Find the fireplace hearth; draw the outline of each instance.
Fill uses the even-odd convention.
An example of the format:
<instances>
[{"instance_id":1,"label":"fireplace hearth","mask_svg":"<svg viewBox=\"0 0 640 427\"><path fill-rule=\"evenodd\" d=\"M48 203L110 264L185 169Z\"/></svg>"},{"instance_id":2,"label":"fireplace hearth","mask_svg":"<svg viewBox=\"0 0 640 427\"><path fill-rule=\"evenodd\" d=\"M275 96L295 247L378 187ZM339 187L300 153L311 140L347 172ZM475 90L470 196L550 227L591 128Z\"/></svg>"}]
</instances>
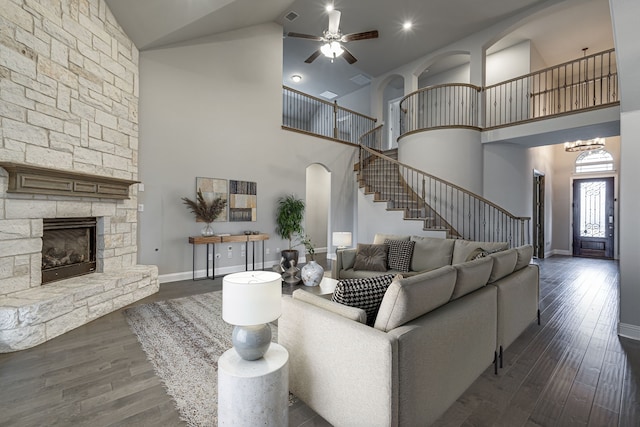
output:
<instances>
[{"instance_id":1,"label":"fireplace hearth","mask_svg":"<svg viewBox=\"0 0 640 427\"><path fill-rule=\"evenodd\" d=\"M92 217L83 218L65 218L43 219L42 272L42 284L94 272L96 268L96 218Z\"/></svg>"}]
</instances>

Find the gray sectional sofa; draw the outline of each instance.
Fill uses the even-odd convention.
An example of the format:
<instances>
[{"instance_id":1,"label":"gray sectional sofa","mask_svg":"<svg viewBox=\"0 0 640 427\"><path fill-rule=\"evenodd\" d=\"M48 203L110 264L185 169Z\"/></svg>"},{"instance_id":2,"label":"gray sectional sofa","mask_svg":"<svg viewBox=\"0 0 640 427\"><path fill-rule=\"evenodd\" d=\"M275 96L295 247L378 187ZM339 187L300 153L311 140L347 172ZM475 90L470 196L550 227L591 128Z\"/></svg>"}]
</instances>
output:
<instances>
[{"instance_id":1,"label":"gray sectional sofa","mask_svg":"<svg viewBox=\"0 0 640 427\"><path fill-rule=\"evenodd\" d=\"M490 246L484 242L449 241L445 239L423 240L424 246L447 251L445 255L433 253L430 261L450 259L449 263L405 277L398 274L385 292L373 327L366 325L366 313L361 309L336 303L303 290L295 291L291 297L283 297L283 313L278 322L278 340L290 353L290 390L334 426L426 426L435 421L493 362L497 372L502 353L538 316L539 274L537 265L531 264L532 246L504 250L470 261L465 261L471 252ZM348 263L343 259L341 270L349 270Z\"/></svg>"}]
</instances>

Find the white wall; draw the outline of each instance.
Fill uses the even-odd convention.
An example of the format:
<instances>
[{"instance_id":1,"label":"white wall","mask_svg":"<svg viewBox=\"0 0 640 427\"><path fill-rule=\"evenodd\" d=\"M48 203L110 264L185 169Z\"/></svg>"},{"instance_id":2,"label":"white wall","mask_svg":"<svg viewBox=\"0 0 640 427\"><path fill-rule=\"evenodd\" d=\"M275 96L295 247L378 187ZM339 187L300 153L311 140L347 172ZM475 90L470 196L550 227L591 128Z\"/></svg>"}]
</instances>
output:
<instances>
[{"instance_id":1,"label":"white wall","mask_svg":"<svg viewBox=\"0 0 640 427\"><path fill-rule=\"evenodd\" d=\"M516 216L531 216L531 211L532 190L528 187L532 186L532 172L529 166L529 150L525 147L509 143L482 144L484 149L483 184L483 197L505 209Z\"/></svg>"},{"instance_id":2,"label":"white wall","mask_svg":"<svg viewBox=\"0 0 640 427\"><path fill-rule=\"evenodd\" d=\"M371 116L371 85L367 85L359 89L337 99L338 105L345 108L358 112L365 115Z\"/></svg>"},{"instance_id":3,"label":"white wall","mask_svg":"<svg viewBox=\"0 0 640 427\"><path fill-rule=\"evenodd\" d=\"M423 88L440 84L455 83L470 83L470 63L467 63L437 74L423 73L418 80L418 84L419 88Z\"/></svg>"},{"instance_id":4,"label":"white wall","mask_svg":"<svg viewBox=\"0 0 640 427\"><path fill-rule=\"evenodd\" d=\"M527 74L531 71L531 42L527 40L520 43L504 49L487 56L486 61L486 85L488 86Z\"/></svg>"},{"instance_id":5,"label":"white wall","mask_svg":"<svg viewBox=\"0 0 640 427\"><path fill-rule=\"evenodd\" d=\"M444 129L418 133L402 137L399 142L398 160L404 163L460 186L477 194L482 194L483 188L483 149L480 140L480 131L465 129Z\"/></svg>"},{"instance_id":6,"label":"white wall","mask_svg":"<svg viewBox=\"0 0 640 427\"><path fill-rule=\"evenodd\" d=\"M355 206L353 187L353 164L357 152L350 146L281 130L281 77L282 51L281 26L266 24L205 39L191 45L147 51L141 54L140 149L140 178L145 185L145 191L140 193L139 203L145 204L145 211L140 213L139 238L139 260L158 265L162 281L190 278L192 269L192 248L186 239L191 235L198 235L201 227L182 203L180 197L195 197L195 178L199 176L257 182L258 201L256 222L218 222L213 225L216 232L240 233L246 230L258 230L272 235L266 246L271 252L266 258L272 262L280 259L275 249L283 249L287 243L276 236L274 218L277 198L291 192L305 199L306 167L313 163L322 163L332 172L331 223L342 229L352 229ZM232 244L232 259L226 258L226 247L216 249L224 256L216 262L218 274L244 268L245 259L241 257L241 244ZM199 247L197 270L204 268L204 247ZM255 63L262 64L259 74L255 72Z\"/></svg>"}]
</instances>

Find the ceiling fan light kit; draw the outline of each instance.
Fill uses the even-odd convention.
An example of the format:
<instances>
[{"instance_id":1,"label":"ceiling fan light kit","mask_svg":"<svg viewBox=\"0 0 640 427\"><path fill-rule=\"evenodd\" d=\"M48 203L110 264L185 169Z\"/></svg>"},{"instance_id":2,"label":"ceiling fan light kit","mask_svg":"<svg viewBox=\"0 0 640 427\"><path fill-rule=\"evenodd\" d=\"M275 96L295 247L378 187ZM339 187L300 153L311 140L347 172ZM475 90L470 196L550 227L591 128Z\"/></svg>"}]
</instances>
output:
<instances>
[{"instance_id":1,"label":"ceiling fan light kit","mask_svg":"<svg viewBox=\"0 0 640 427\"><path fill-rule=\"evenodd\" d=\"M333 62L334 59L341 56L350 64L354 64L357 60L343 45L343 43L378 38L378 31L374 30L358 33L343 35L339 28L341 13L340 11L333 9L328 12L329 18L328 29L324 31L322 36L315 36L301 33L289 32L286 36L306 39L323 42L322 46L309 56L304 62L307 63L312 63L316 58L322 54Z\"/></svg>"}]
</instances>

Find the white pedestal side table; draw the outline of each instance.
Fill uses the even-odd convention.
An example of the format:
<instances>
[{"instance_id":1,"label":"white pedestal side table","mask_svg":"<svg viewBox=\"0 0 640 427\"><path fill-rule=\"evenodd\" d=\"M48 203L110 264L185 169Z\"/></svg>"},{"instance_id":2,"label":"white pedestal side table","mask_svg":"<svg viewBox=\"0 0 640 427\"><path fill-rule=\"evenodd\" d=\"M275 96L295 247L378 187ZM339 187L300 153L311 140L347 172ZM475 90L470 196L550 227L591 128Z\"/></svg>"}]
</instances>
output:
<instances>
[{"instance_id":1,"label":"white pedestal side table","mask_svg":"<svg viewBox=\"0 0 640 427\"><path fill-rule=\"evenodd\" d=\"M288 360L289 356L287 350L279 344L272 343L263 358L255 361L247 361L241 358L233 348L226 351L218 360L218 426L270 426L279 427L288 425L288 401L289 389Z\"/></svg>"}]
</instances>

